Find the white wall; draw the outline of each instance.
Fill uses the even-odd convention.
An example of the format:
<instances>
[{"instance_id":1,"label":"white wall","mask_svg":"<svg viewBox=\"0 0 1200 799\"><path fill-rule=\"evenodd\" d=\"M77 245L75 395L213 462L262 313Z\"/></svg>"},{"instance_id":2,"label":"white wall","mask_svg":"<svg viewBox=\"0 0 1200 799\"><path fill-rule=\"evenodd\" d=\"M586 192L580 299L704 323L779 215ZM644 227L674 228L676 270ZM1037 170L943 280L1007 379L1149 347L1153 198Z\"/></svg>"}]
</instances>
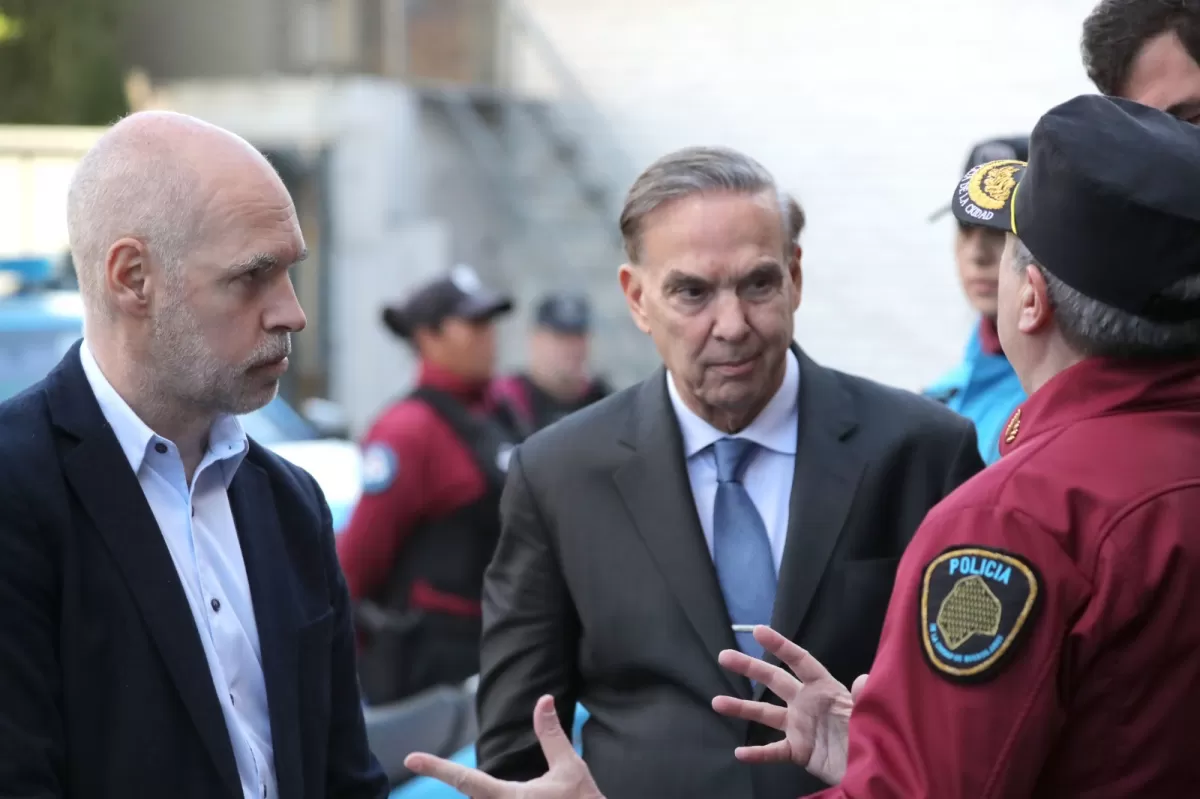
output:
<instances>
[{"instance_id":1,"label":"white wall","mask_svg":"<svg viewBox=\"0 0 1200 799\"><path fill-rule=\"evenodd\" d=\"M1051 105L1093 88L1083 75L1078 49L1081 22L1095 0L864 0L842 3L808 0L524 0L640 167L672 148L695 144L731 144L761 159L803 201L811 222L805 241L806 284L796 336L811 354L826 363L910 388L917 388L957 359L971 321L955 282L951 260L952 220L926 225L925 216L948 200L970 145L978 138L1027 131Z\"/></svg>"}]
</instances>

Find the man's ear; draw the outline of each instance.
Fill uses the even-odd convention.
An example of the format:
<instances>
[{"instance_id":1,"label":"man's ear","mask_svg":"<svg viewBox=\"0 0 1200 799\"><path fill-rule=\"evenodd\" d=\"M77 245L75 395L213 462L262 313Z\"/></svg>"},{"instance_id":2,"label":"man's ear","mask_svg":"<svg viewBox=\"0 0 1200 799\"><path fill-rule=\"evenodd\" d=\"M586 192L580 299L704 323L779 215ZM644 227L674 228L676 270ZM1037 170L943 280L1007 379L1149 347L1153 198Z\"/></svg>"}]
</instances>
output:
<instances>
[{"instance_id":1,"label":"man's ear","mask_svg":"<svg viewBox=\"0 0 1200 799\"><path fill-rule=\"evenodd\" d=\"M104 286L112 302L124 313L134 316L145 316L149 311L150 283L152 279L150 274L147 250L143 242L129 237L116 241L108 250L104 264Z\"/></svg>"},{"instance_id":2,"label":"man's ear","mask_svg":"<svg viewBox=\"0 0 1200 799\"><path fill-rule=\"evenodd\" d=\"M1033 264L1026 267L1024 285L1020 288L1018 328L1021 332L1028 334L1036 333L1050 324L1053 318L1053 309L1050 301L1048 286L1042 271Z\"/></svg>"},{"instance_id":3,"label":"man's ear","mask_svg":"<svg viewBox=\"0 0 1200 799\"><path fill-rule=\"evenodd\" d=\"M797 310L801 302L803 278L802 263L802 249L800 245L796 245L788 264L788 271L794 285L793 308L793 312Z\"/></svg>"},{"instance_id":4,"label":"man's ear","mask_svg":"<svg viewBox=\"0 0 1200 799\"><path fill-rule=\"evenodd\" d=\"M619 282L634 322L642 332L649 334L650 328L644 305L645 276L642 267L626 263L621 266L618 274Z\"/></svg>"}]
</instances>

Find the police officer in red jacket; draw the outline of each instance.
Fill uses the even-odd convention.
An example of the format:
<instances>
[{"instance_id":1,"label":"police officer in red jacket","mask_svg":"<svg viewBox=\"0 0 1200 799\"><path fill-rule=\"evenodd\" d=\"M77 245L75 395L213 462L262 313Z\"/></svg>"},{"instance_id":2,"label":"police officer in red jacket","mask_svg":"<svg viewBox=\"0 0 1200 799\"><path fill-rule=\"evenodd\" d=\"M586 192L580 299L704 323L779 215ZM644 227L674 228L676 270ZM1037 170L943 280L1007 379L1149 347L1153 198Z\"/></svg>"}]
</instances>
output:
<instances>
[{"instance_id":1,"label":"police officer in red jacket","mask_svg":"<svg viewBox=\"0 0 1200 799\"><path fill-rule=\"evenodd\" d=\"M416 390L385 409L363 439L363 495L345 531L338 538L338 552L352 598L357 602L357 625L361 643L360 672L365 700L375 704L399 699L435 685L461 681L478 672L481 580L499 534L498 502L513 441L503 428L488 418L487 391L496 358L494 320L512 309L511 299L488 290L469 267L461 266L418 290L402 304L384 309L384 320L389 329L413 346L421 358Z\"/></svg>"},{"instance_id":2,"label":"police officer in red jacket","mask_svg":"<svg viewBox=\"0 0 1200 799\"><path fill-rule=\"evenodd\" d=\"M787 708L730 697L714 698L717 712L784 730L784 740L734 752L748 762L793 761L835 786L817 796L859 799L1114 799L1200 796L1200 397L1200 128L1134 102L1092 95L1073 99L1047 112L1032 133L1029 161L991 161L967 172L953 197L958 219L994 227L1007 235L998 288L998 334L1029 395L1004 426L1000 460L962 485L929 513L902 557L872 673L854 697L796 645L764 626L754 636L794 673L728 649L720 664L767 686ZM476 799L600 797L582 762L564 741L550 698L541 699L534 722L551 768L536 784L515 785L424 755L412 755L410 768L451 782Z\"/></svg>"}]
</instances>

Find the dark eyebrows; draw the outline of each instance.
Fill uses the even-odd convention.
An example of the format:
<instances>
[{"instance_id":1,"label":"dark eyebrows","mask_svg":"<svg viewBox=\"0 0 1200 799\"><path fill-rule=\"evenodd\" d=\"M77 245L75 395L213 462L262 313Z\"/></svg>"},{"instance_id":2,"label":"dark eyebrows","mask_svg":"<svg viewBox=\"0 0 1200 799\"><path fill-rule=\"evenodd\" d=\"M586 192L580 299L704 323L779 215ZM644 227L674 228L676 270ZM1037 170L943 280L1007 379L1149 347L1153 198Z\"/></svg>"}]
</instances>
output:
<instances>
[{"instance_id":1,"label":"dark eyebrows","mask_svg":"<svg viewBox=\"0 0 1200 799\"><path fill-rule=\"evenodd\" d=\"M740 283L747 283L759 280L768 279L777 279L782 277L784 271L781 265L774 261L768 261L757 265L739 280Z\"/></svg>"},{"instance_id":2,"label":"dark eyebrows","mask_svg":"<svg viewBox=\"0 0 1200 799\"><path fill-rule=\"evenodd\" d=\"M1190 121L1200 114L1200 99L1189 99L1174 104L1167 108L1166 112L1171 115L1184 121Z\"/></svg>"},{"instance_id":3,"label":"dark eyebrows","mask_svg":"<svg viewBox=\"0 0 1200 799\"><path fill-rule=\"evenodd\" d=\"M664 278L662 285L666 291L672 291L684 288L703 288L709 285L707 282L700 278L680 271L673 268Z\"/></svg>"}]
</instances>

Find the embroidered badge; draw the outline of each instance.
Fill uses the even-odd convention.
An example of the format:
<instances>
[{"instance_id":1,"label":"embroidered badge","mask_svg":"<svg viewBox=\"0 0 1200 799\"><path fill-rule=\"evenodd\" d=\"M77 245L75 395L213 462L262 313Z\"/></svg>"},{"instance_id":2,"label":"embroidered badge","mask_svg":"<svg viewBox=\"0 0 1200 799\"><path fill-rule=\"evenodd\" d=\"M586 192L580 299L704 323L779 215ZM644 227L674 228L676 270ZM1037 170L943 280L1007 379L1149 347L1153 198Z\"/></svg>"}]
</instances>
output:
<instances>
[{"instance_id":1,"label":"embroidered badge","mask_svg":"<svg viewBox=\"0 0 1200 799\"><path fill-rule=\"evenodd\" d=\"M362 480L363 492L367 494L378 494L388 489L392 484L398 472L399 465L397 456L390 446L376 442L367 445L363 451L362 464Z\"/></svg>"},{"instance_id":2,"label":"embroidered badge","mask_svg":"<svg viewBox=\"0 0 1200 799\"><path fill-rule=\"evenodd\" d=\"M1022 640L1022 636L1033 620L1039 605L1040 579L1034 567L1019 556L987 547L959 547L944 552L925 567L918 610L922 648L929 663L939 675L956 682L983 682L995 676Z\"/></svg>"},{"instance_id":3,"label":"embroidered badge","mask_svg":"<svg viewBox=\"0 0 1200 799\"><path fill-rule=\"evenodd\" d=\"M1018 180L1026 166L1024 162L1013 160L1000 160L983 164L971 170L964 178L958 187L956 200L961 209L971 218L984 222L992 220L997 213L1009 205L1018 184Z\"/></svg>"}]
</instances>

